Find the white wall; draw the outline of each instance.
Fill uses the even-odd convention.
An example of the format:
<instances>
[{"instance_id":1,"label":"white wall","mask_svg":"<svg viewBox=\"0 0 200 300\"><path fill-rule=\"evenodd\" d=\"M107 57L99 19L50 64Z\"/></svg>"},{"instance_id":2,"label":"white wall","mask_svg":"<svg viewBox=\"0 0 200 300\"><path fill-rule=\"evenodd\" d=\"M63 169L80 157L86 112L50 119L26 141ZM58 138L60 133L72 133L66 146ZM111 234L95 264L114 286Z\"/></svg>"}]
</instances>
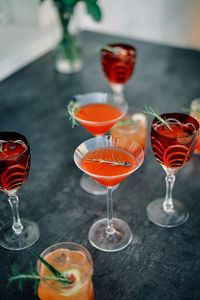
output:
<instances>
[{"instance_id":1,"label":"white wall","mask_svg":"<svg viewBox=\"0 0 200 300\"><path fill-rule=\"evenodd\" d=\"M57 19L56 11L51 1L47 1L39 5L40 1L38 0L0 0L0 81L7 77L24 66L28 64L55 47L60 38L60 28Z\"/></svg>"},{"instance_id":2,"label":"white wall","mask_svg":"<svg viewBox=\"0 0 200 300\"><path fill-rule=\"evenodd\" d=\"M78 7L79 17L79 24L81 28L96 31L146 40L178 46L200 48L200 0L99 0L103 13L103 20L99 23L94 22L88 15L82 2ZM40 0L0 0L0 81L19 69L55 47L60 37L60 29L55 8L50 0L47 0L39 6Z\"/></svg>"},{"instance_id":3,"label":"white wall","mask_svg":"<svg viewBox=\"0 0 200 300\"><path fill-rule=\"evenodd\" d=\"M194 18L200 18L200 0L101 0L100 3L104 13L103 21L99 24L94 22L84 12L83 4L81 11L81 28L97 31L111 33L113 34L153 41L161 43L183 46L187 46L200 47L200 27L197 36L197 43L190 46L190 36L194 29ZM199 14L196 13L198 9Z\"/></svg>"}]
</instances>

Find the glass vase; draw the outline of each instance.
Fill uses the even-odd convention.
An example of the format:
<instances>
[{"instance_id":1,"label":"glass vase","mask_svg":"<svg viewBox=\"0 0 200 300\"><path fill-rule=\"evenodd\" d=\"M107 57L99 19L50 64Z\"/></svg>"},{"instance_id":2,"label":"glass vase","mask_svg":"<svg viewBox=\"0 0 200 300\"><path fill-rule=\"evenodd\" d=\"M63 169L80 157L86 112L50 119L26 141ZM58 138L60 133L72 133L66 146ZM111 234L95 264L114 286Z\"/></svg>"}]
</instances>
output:
<instances>
[{"instance_id":1,"label":"glass vase","mask_svg":"<svg viewBox=\"0 0 200 300\"><path fill-rule=\"evenodd\" d=\"M76 17L73 12L68 9L58 8L58 12L59 18L61 24L62 32L62 37L60 42L56 48L54 52L54 62L56 71L63 73L72 73L80 71L82 68L81 45L80 46L79 33Z\"/></svg>"}]
</instances>

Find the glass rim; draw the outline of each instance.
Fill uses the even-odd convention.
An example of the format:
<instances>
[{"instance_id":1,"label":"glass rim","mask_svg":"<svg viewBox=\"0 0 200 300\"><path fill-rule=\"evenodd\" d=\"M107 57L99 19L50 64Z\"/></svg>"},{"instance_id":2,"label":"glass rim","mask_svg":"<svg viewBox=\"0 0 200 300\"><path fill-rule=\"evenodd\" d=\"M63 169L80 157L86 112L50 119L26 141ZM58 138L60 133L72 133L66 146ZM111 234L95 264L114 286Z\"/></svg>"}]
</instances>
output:
<instances>
[{"instance_id":1,"label":"glass rim","mask_svg":"<svg viewBox=\"0 0 200 300\"><path fill-rule=\"evenodd\" d=\"M111 43L106 44L106 46L115 47L119 46L118 47L122 46L121 47L125 46L123 47L127 47L135 52L133 53L135 54L127 54L127 56L136 56L137 50L133 45L127 43L121 42L122 43L118 42L115 42ZM109 52L109 51L105 49L101 49L101 52L103 54L102 52L105 51L105 52Z\"/></svg>"},{"instance_id":2,"label":"glass rim","mask_svg":"<svg viewBox=\"0 0 200 300\"><path fill-rule=\"evenodd\" d=\"M28 139L22 134L18 132L7 131L5 132L0 132L0 137L2 133L3 134L16 134L22 136L25 141L22 140L26 146L28 148L24 149L24 151L19 154L16 155L8 158L5 158L1 159L0 157L0 161L9 161L17 158L18 157L22 156L30 147L30 145ZM4 139L2 140L6 142L11 141L16 141L16 139L12 140L13 139L5 140Z\"/></svg>"},{"instance_id":3,"label":"glass rim","mask_svg":"<svg viewBox=\"0 0 200 300\"><path fill-rule=\"evenodd\" d=\"M124 98L122 103L115 103L118 105L111 104L107 102L95 102L95 101L91 103L83 104L81 105L80 101L77 97L76 101L78 101L80 105L80 107L82 107L89 104L97 104L95 103L102 104L109 104L119 109L121 113L121 115L116 118L112 119L113 120L101 121L90 121L78 118L75 114L70 111L70 109L68 109L70 116L76 119L80 124L82 123L90 125L101 124L99 125L105 126L105 124L109 124L115 122L116 122L125 116L128 110L128 104L126 100ZM95 92L93 93L89 93L83 94L81 95L93 94L97 93L101 94L101 93L102 92ZM117 106L121 106L119 105L123 105L125 106L123 110L122 110ZM102 93L102 94L107 94L107 95L112 97L113 99L113 95L108 93ZM70 104L69 102L68 106L68 108Z\"/></svg>"},{"instance_id":4,"label":"glass rim","mask_svg":"<svg viewBox=\"0 0 200 300\"><path fill-rule=\"evenodd\" d=\"M50 250L49 254L57 250L58 249L66 249L71 251L71 250L63 247L62 246L63 244L67 246L68 245L74 246L80 248L79 252L80 251L83 250L82 253L84 253L85 257L87 255L86 259L89 261L90 267L88 272L81 278L79 288L81 288L87 281L92 276L93 272L93 260L91 255L89 251L83 246L77 243L73 242L60 242L52 245L43 250L40 255L42 257L45 259L45 257L44 255L49 252ZM73 283L68 287L63 287L51 286L51 288L57 291L63 291L69 289L67 288L72 288L76 286L77 284L78 283ZM40 277L41 277L40 272L41 267L39 266L43 263L39 260L37 260L36 267L37 267L37 271ZM44 280L41 282L43 283L48 286L49 286L49 282L47 282ZM53 247L57 247L61 246L61 247L50 251ZM76 250L72 250L73 251L78 251L78 249Z\"/></svg>"},{"instance_id":5,"label":"glass rim","mask_svg":"<svg viewBox=\"0 0 200 300\"><path fill-rule=\"evenodd\" d=\"M112 137L112 134L108 135L106 135L93 137L89 139L88 139L82 143L75 149L74 154L74 160L78 168L82 171L87 174L91 177L96 178L100 178L111 179L118 178L122 177L127 176L134 172L140 167L144 160L144 151L140 145L132 139L129 137L126 139L132 141L133 143L137 145L141 152L143 156L142 159L135 169L128 172L124 174L115 175L111 176L99 175L95 175L92 173L85 171L82 167L81 169L81 165L76 163L75 156L75 154L79 147L85 143L85 142L90 141L94 139L102 139L110 137ZM128 150L118 147L119 148L128 152L132 155ZM102 148L104 147L100 147L97 149ZM123 138L127 138L125 137L123 137Z\"/></svg>"},{"instance_id":6,"label":"glass rim","mask_svg":"<svg viewBox=\"0 0 200 300\"><path fill-rule=\"evenodd\" d=\"M115 122L116 122L122 118L126 115L126 112L123 113L122 111L122 114L118 117L111 120L105 121L92 121L84 120L79 118L74 115L74 117L80 124L82 123L87 124L96 125L96 124L100 126L106 126L104 125L109 124Z\"/></svg>"},{"instance_id":7,"label":"glass rim","mask_svg":"<svg viewBox=\"0 0 200 300\"><path fill-rule=\"evenodd\" d=\"M164 113L160 115L162 117L168 115L183 115L188 117L194 120L197 126L197 129L195 128L196 131L193 133L189 135L182 137L174 137L166 135L163 134L155 130L154 125L156 120L158 121L160 121L156 119L158 118L154 118L152 121L151 125L151 129L157 133L157 134L166 138L173 139L182 139L189 138L196 135L197 133L198 135L199 129L199 124L197 120L191 116L183 113L177 113L179 112L174 113Z\"/></svg>"}]
</instances>

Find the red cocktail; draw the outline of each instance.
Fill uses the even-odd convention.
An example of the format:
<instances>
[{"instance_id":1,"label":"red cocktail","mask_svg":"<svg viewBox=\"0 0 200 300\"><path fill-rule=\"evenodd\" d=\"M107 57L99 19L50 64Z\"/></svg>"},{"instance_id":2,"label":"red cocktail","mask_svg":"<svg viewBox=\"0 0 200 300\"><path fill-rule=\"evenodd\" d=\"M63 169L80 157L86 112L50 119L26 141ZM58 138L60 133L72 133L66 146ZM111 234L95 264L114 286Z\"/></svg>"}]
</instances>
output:
<instances>
[{"instance_id":1,"label":"red cocktail","mask_svg":"<svg viewBox=\"0 0 200 300\"><path fill-rule=\"evenodd\" d=\"M0 140L0 190L7 194L13 194L17 192L17 191L27 178L30 165L30 149L26 146L24 142L20 140L14 140L8 141L4 140Z\"/></svg>"},{"instance_id":2,"label":"red cocktail","mask_svg":"<svg viewBox=\"0 0 200 300\"><path fill-rule=\"evenodd\" d=\"M99 148L101 149L96 149L86 154L82 160L81 167L82 165L82 169L104 186L111 187L119 183L129 175L137 167L137 163L133 155L125 150L118 148Z\"/></svg>"},{"instance_id":3,"label":"red cocktail","mask_svg":"<svg viewBox=\"0 0 200 300\"><path fill-rule=\"evenodd\" d=\"M180 202L174 201L172 199L172 190L175 179L175 174L180 167L187 163L195 149L198 137L199 124L195 119L188 115L177 113L167 113L160 116L167 122L168 126L164 124L156 119L153 120L151 128L151 142L153 151L155 156L166 172L166 180L167 190L165 199L157 199L150 203L147 208L147 213L150 220L158 225L165 227L172 227L177 226L186 221L188 217L188 213Z\"/></svg>"},{"instance_id":4,"label":"red cocktail","mask_svg":"<svg viewBox=\"0 0 200 300\"><path fill-rule=\"evenodd\" d=\"M119 108L113 105L105 103L93 103L82 106L76 111L75 116L79 123L95 136L104 134L112 127L114 123L122 117L122 113Z\"/></svg>"},{"instance_id":5,"label":"red cocktail","mask_svg":"<svg viewBox=\"0 0 200 300\"><path fill-rule=\"evenodd\" d=\"M136 61L136 49L132 46L127 44L123 44L119 43L120 44L111 44L101 50L101 61L103 70L105 75L111 86L111 87L116 94L122 94L123 88L126 83L130 78L134 70L135 65Z\"/></svg>"},{"instance_id":6,"label":"red cocktail","mask_svg":"<svg viewBox=\"0 0 200 300\"><path fill-rule=\"evenodd\" d=\"M93 246L104 251L111 252L120 250L126 247L132 241L132 234L128 225L124 221L112 217L112 188L136 170L143 163L144 154L141 147L131 139L125 137L115 138L109 135L96 137L88 140L80 145L76 150L74 154L74 160L77 166L84 172L96 180L107 188L107 219L102 219L93 224L89 232L89 240Z\"/></svg>"},{"instance_id":7,"label":"red cocktail","mask_svg":"<svg viewBox=\"0 0 200 300\"><path fill-rule=\"evenodd\" d=\"M1 132L0 135L0 190L8 195L8 199L12 209L13 215L13 221L6 224L1 228L0 235L0 244L7 249L16 250L22 249L27 247L31 245L38 239L39 235L39 230L37 225L33 222L26 220L20 221L18 210L18 198L17 193L22 184L26 181L28 174L30 166L30 148L28 140L22 135L18 133L14 132Z\"/></svg>"},{"instance_id":8,"label":"red cocktail","mask_svg":"<svg viewBox=\"0 0 200 300\"><path fill-rule=\"evenodd\" d=\"M70 114L72 121L75 121L79 123L90 132L95 136L102 136L118 121L126 114L128 107L126 101L118 102L116 98L112 95L105 93L97 92L95 93L91 93L80 95L75 96L75 101L71 101L68 106L68 111ZM106 189L100 185L91 178L84 174L81 179L80 183L82 188L86 191L92 194L99 195L106 194Z\"/></svg>"}]
</instances>

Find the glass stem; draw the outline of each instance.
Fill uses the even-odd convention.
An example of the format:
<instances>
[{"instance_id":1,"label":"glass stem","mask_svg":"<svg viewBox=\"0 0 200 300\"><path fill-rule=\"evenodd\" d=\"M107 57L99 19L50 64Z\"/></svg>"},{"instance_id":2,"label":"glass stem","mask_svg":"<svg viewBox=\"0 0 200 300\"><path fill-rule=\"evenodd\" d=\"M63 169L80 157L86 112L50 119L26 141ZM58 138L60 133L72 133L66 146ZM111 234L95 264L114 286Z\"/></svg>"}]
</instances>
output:
<instances>
[{"instance_id":1,"label":"glass stem","mask_svg":"<svg viewBox=\"0 0 200 300\"><path fill-rule=\"evenodd\" d=\"M123 89L124 89L124 85L122 84L116 84L112 83L114 84L111 83L111 88L112 88L115 99L120 103L123 102L124 98Z\"/></svg>"},{"instance_id":2,"label":"glass stem","mask_svg":"<svg viewBox=\"0 0 200 300\"><path fill-rule=\"evenodd\" d=\"M20 219L18 209L19 203L19 199L17 195L15 194L8 196L8 200L10 204L12 210L13 218L13 223L12 227L13 231L17 234L21 234L22 230L23 230L23 226Z\"/></svg>"},{"instance_id":3,"label":"glass stem","mask_svg":"<svg viewBox=\"0 0 200 300\"><path fill-rule=\"evenodd\" d=\"M108 223L106 231L109 235L110 234L114 233L115 229L114 231L113 222L113 211L112 194L112 188L108 188L107 191L107 215Z\"/></svg>"},{"instance_id":4,"label":"glass stem","mask_svg":"<svg viewBox=\"0 0 200 300\"><path fill-rule=\"evenodd\" d=\"M175 175L173 174L167 174L165 178L166 184L166 194L165 199L163 203L163 207L164 211L168 213L173 212L174 212L174 208L172 196L172 190L174 185L175 179Z\"/></svg>"}]
</instances>

